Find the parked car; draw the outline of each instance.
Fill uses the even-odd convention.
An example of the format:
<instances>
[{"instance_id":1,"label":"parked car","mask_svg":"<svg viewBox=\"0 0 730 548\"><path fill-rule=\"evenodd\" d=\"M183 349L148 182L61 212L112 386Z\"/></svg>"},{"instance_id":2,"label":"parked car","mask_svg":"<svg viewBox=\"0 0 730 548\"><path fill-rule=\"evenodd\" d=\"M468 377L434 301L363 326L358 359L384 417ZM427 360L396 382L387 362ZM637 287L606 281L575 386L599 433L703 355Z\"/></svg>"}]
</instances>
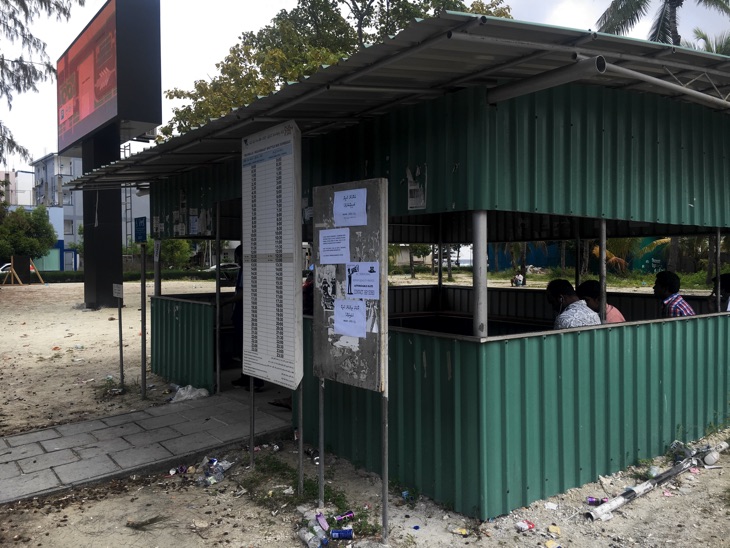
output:
<instances>
[{"instance_id":1,"label":"parked car","mask_svg":"<svg viewBox=\"0 0 730 548\"><path fill-rule=\"evenodd\" d=\"M237 272L240 268L238 264L234 263L221 263L220 268L222 272L229 272L233 271ZM205 271L212 272L216 271L217 267L218 266L214 265L210 267L203 270Z\"/></svg>"},{"instance_id":2,"label":"parked car","mask_svg":"<svg viewBox=\"0 0 730 548\"><path fill-rule=\"evenodd\" d=\"M6 263L1 267L0 268L0 273L4 273L9 272L11 267L11 263ZM35 269L33 265L32 266L31 264L30 269L31 272L35 272Z\"/></svg>"},{"instance_id":3,"label":"parked car","mask_svg":"<svg viewBox=\"0 0 730 548\"><path fill-rule=\"evenodd\" d=\"M222 286L232 286L236 284L240 268L238 264L234 263L220 263L220 281ZM203 270L207 272L216 272L216 267L215 265Z\"/></svg>"}]
</instances>

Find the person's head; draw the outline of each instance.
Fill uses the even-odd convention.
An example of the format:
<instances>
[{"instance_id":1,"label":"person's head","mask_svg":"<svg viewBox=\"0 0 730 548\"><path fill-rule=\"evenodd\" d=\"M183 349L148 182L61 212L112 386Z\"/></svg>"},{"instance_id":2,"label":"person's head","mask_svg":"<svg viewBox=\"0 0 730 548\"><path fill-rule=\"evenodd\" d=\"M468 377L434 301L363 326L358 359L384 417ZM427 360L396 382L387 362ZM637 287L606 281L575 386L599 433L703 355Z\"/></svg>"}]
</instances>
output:
<instances>
[{"instance_id":1,"label":"person's head","mask_svg":"<svg viewBox=\"0 0 730 548\"><path fill-rule=\"evenodd\" d=\"M720 279L719 290L721 295L724 296L730 294L730 274L726 273L720 275ZM713 294L717 294L716 293L718 286L717 281L717 277L713 277L712 281L714 287Z\"/></svg>"},{"instance_id":2,"label":"person's head","mask_svg":"<svg viewBox=\"0 0 730 548\"><path fill-rule=\"evenodd\" d=\"M665 299L671 295L678 293L680 289L680 280L676 273L668 271L662 271L657 273L654 288L654 294L661 299Z\"/></svg>"},{"instance_id":3,"label":"person's head","mask_svg":"<svg viewBox=\"0 0 730 548\"><path fill-rule=\"evenodd\" d=\"M234 261L240 266L242 266L242 245L238 245L235 250L234 253Z\"/></svg>"},{"instance_id":4,"label":"person's head","mask_svg":"<svg viewBox=\"0 0 730 548\"><path fill-rule=\"evenodd\" d=\"M548 283L547 288L546 287L548 301L555 310L559 311L569 304L577 300L577 296L573 287L569 281L564 279L555 279Z\"/></svg>"},{"instance_id":5,"label":"person's head","mask_svg":"<svg viewBox=\"0 0 730 548\"><path fill-rule=\"evenodd\" d=\"M600 283L596 280L587 280L579 285L576 289L577 296L585 301L588 307L597 312L598 312L600 305Z\"/></svg>"}]
</instances>

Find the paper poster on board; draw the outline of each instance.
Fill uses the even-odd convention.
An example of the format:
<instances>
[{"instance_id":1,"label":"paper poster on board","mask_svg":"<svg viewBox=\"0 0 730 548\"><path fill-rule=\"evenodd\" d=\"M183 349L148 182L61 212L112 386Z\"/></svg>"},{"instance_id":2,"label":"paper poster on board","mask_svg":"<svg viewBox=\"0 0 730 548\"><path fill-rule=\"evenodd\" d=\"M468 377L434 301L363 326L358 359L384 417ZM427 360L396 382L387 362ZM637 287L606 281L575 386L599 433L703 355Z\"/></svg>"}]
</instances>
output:
<instances>
[{"instance_id":1,"label":"paper poster on board","mask_svg":"<svg viewBox=\"0 0 730 548\"><path fill-rule=\"evenodd\" d=\"M336 299L334 303L334 334L364 338L367 332L366 313L366 306L364 301L344 299Z\"/></svg>"},{"instance_id":2,"label":"paper poster on board","mask_svg":"<svg viewBox=\"0 0 730 548\"><path fill-rule=\"evenodd\" d=\"M339 227L346 226L362 226L367 225L367 189L363 188L334 192L334 204L333 209L335 226Z\"/></svg>"},{"instance_id":3,"label":"paper poster on board","mask_svg":"<svg viewBox=\"0 0 730 548\"><path fill-rule=\"evenodd\" d=\"M347 278L346 293L349 298L357 298L375 300L380 300L380 267L378 262L358 262L356 263L347 263L346 268Z\"/></svg>"},{"instance_id":4,"label":"paper poster on board","mask_svg":"<svg viewBox=\"0 0 730 548\"><path fill-rule=\"evenodd\" d=\"M319 234L319 260L320 264L343 264L350 261L350 231L347 227L342 229L335 229L321 230Z\"/></svg>"}]
</instances>

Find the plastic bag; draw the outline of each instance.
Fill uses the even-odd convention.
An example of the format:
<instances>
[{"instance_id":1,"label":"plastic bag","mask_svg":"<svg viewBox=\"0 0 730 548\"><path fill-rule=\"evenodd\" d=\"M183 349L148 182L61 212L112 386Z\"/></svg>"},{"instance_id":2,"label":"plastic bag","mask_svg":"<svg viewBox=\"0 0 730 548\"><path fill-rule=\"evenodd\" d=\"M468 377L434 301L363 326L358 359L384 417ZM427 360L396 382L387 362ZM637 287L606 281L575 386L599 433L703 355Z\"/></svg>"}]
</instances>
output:
<instances>
[{"instance_id":1,"label":"plastic bag","mask_svg":"<svg viewBox=\"0 0 730 548\"><path fill-rule=\"evenodd\" d=\"M197 399L210 396L207 389L201 388L195 388L191 385L187 385L187 386L179 388L172 399L170 403L175 403L181 401Z\"/></svg>"}]
</instances>

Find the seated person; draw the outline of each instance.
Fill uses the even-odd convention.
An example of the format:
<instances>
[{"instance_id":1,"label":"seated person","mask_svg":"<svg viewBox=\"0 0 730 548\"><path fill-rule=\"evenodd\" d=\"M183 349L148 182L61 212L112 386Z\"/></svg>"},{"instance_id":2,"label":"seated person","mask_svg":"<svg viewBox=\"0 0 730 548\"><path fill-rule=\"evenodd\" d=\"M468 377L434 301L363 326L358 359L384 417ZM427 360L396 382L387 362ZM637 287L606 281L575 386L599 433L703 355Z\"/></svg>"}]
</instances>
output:
<instances>
[{"instance_id":1,"label":"seated person","mask_svg":"<svg viewBox=\"0 0 730 548\"><path fill-rule=\"evenodd\" d=\"M654 287L654 293L662 302L661 317L666 318L692 316L696 315L693 309L679 294L680 284L680 280L676 273L668 271L662 271L657 273Z\"/></svg>"},{"instance_id":2,"label":"seated person","mask_svg":"<svg viewBox=\"0 0 730 548\"><path fill-rule=\"evenodd\" d=\"M511 286L519 287L523 286L524 278L519 270L511 280Z\"/></svg>"},{"instance_id":3,"label":"seated person","mask_svg":"<svg viewBox=\"0 0 730 548\"><path fill-rule=\"evenodd\" d=\"M555 320L554 329L562 329L596 325L601 325L600 317L594 311L589 308L585 302L578 297L572 285L567 280L561 279L551 280L547 287L547 295L549 303L558 314Z\"/></svg>"},{"instance_id":4,"label":"seated person","mask_svg":"<svg viewBox=\"0 0 730 548\"><path fill-rule=\"evenodd\" d=\"M583 299L591 310L599 313L600 301L600 283L596 280L589 280L582 283L577 287L576 292L579 298ZM626 321L621 312L615 307L606 302L606 316L605 323L618 323Z\"/></svg>"}]
</instances>

